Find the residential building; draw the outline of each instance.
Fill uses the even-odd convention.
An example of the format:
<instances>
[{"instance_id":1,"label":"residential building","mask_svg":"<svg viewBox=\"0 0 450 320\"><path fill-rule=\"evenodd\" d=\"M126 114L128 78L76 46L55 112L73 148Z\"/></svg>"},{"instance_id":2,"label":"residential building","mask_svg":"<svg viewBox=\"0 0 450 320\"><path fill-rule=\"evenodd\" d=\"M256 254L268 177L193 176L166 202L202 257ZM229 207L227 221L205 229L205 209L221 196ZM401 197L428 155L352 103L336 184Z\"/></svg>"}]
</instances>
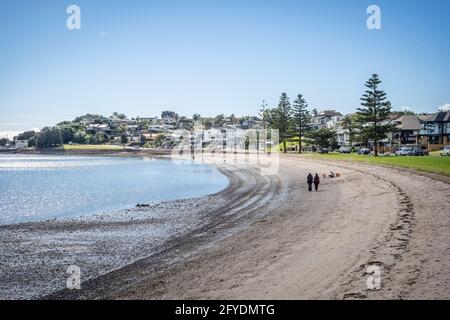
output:
<instances>
[{"instance_id":1,"label":"residential building","mask_svg":"<svg viewBox=\"0 0 450 320\"><path fill-rule=\"evenodd\" d=\"M108 134L111 132L111 128L106 124L88 124L85 129L87 133L95 134L99 132L105 132L103 133Z\"/></svg>"},{"instance_id":2,"label":"residential building","mask_svg":"<svg viewBox=\"0 0 450 320\"><path fill-rule=\"evenodd\" d=\"M15 143L15 149L25 149L29 147L29 145L28 140L16 140Z\"/></svg>"},{"instance_id":3,"label":"residential building","mask_svg":"<svg viewBox=\"0 0 450 320\"><path fill-rule=\"evenodd\" d=\"M313 117L312 120L311 125L312 129L316 130L333 127L337 122L342 120L343 119L343 115L335 110L325 110L321 112L318 115Z\"/></svg>"},{"instance_id":4,"label":"residential building","mask_svg":"<svg viewBox=\"0 0 450 320\"><path fill-rule=\"evenodd\" d=\"M445 145L450 144L450 110L445 112L439 112L424 119L421 124L421 128L419 132L419 139L421 143L428 146L429 150L438 150Z\"/></svg>"},{"instance_id":5,"label":"residential building","mask_svg":"<svg viewBox=\"0 0 450 320\"><path fill-rule=\"evenodd\" d=\"M138 121L136 120L123 119L117 118L113 118L108 121L111 128L117 128L123 126L134 126L138 125Z\"/></svg>"},{"instance_id":6,"label":"residential building","mask_svg":"<svg viewBox=\"0 0 450 320\"><path fill-rule=\"evenodd\" d=\"M162 118L162 124L166 125L170 125L174 127L175 127L177 123L177 119L174 117L166 116Z\"/></svg>"},{"instance_id":7,"label":"residential building","mask_svg":"<svg viewBox=\"0 0 450 320\"><path fill-rule=\"evenodd\" d=\"M165 131L165 126L163 125L152 125L148 127L148 132L151 133L160 133Z\"/></svg>"},{"instance_id":8,"label":"residential building","mask_svg":"<svg viewBox=\"0 0 450 320\"><path fill-rule=\"evenodd\" d=\"M162 120L157 117L140 117L139 120L141 122L147 122L151 125L156 125L160 124Z\"/></svg>"},{"instance_id":9,"label":"residential building","mask_svg":"<svg viewBox=\"0 0 450 320\"><path fill-rule=\"evenodd\" d=\"M341 114L336 112L333 115L330 111L327 118L321 118L325 120L325 125L320 124L319 127L325 127L332 130L336 131L336 136L337 144L340 146L349 146L350 144L350 137L349 132L348 130L343 128L342 124L342 120L351 115L342 116ZM326 119L329 119L326 123ZM314 124L313 127L314 129Z\"/></svg>"},{"instance_id":10,"label":"residential building","mask_svg":"<svg viewBox=\"0 0 450 320\"><path fill-rule=\"evenodd\" d=\"M339 146L349 146L350 144L350 136L348 130L344 129L340 126L339 126L336 131L336 135L337 143Z\"/></svg>"},{"instance_id":11,"label":"residential building","mask_svg":"<svg viewBox=\"0 0 450 320\"><path fill-rule=\"evenodd\" d=\"M139 145L143 143L144 142L144 138L140 135L133 135L135 136L131 136L130 140L130 144L134 144Z\"/></svg>"},{"instance_id":12,"label":"residential building","mask_svg":"<svg viewBox=\"0 0 450 320\"><path fill-rule=\"evenodd\" d=\"M392 144L397 145L419 144L418 138L421 127L421 121L417 115L403 115L395 119L393 119L391 123L394 125L394 129L390 138L392 139Z\"/></svg>"}]
</instances>

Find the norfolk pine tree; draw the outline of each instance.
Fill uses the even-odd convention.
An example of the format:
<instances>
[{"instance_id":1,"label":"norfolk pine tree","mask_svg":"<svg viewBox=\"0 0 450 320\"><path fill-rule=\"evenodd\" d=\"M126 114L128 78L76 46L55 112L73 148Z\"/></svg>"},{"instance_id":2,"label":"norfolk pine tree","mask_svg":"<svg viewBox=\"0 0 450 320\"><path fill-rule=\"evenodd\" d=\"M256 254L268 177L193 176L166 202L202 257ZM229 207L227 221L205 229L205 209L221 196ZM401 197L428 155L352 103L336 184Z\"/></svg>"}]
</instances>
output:
<instances>
[{"instance_id":1,"label":"norfolk pine tree","mask_svg":"<svg viewBox=\"0 0 450 320\"><path fill-rule=\"evenodd\" d=\"M368 88L361 98L362 103L361 104L362 107L357 109L358 118L360 122L364 123L366 128L368 129L369 138L374 141L374 155L378 157L378 142L386 137L386 133L391 129L391 125L383 125L382 122L388 119L391 112L391 103L387 100L386 93L378 88L382 81L377 74L373 74L371 78L366 82L365 86Z\"/></svg>"},{"instance_id":2,"label":"norfolk pine tree","mask_svg":"<svg viewBox=\"0 0 450 320\"><path fill-rule=\"evenodd\" d=\"M289 98L286 93L282 93L279 102L277 110L278 118L278 123L279 135L281 140L283 144L283 152L285 153L287 152L286 145L286 139L288 136L290 131L292 118L291 105L289 101Z\"/></svg>"},{"instance_id":3,"label":"norfolk pine tree","mask_svg":"<svg viewBox=\"0 0 450 320\"><path fill-rule=\"evenodd\" d=\"M309 131L311 118L310 114L307 108L308 104L303 97L302 94L298 94L296 99L293 104L292 117L293 123L295 127L295 131L299 138L299 142L298 144L299 148L298 152L301 153L302 151L302 139L305 135L305 133Z\"/></svg>"}]
</instances>

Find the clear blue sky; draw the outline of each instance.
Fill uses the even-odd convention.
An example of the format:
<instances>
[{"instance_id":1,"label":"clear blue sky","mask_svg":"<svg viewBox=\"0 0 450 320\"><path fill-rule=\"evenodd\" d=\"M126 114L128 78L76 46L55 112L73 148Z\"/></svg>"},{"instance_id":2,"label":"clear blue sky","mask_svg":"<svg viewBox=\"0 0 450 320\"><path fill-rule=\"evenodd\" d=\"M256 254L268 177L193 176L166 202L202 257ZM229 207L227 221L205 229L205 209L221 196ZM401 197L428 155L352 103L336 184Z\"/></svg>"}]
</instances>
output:
<instances>
[{"instance_id":1,"label":"clear blue sky","mask_svg":"<svg viewBox=\"0 0 450 320\"><path fill-rule=\"evenodd\" d=\"M0 131L21 130L49 125L89 112L109 115L114 111L123 112L130 116L154 116L167 109L189 116L196 112L203 115L228 114L256 114L262 98L270 105L275 105L281 92L287 92L291 99L298 93L303 93L311 106L320 109L336 109L345 113L353 112L359 105L365 82L373 72L380 74L385 90L396 109L407 106L418 112L436 111L439 106L450 102L450 1L356 0L352 1L214 0L205 1L187 0L174 1L138 0L13 0L1 2L0 19ZM382 30L368 30L366 26L366 10L369 4L379 4L382 15ZM75 3L81 7L81 31L66 30L66 7Z\"/></svg>"}]
</instances>

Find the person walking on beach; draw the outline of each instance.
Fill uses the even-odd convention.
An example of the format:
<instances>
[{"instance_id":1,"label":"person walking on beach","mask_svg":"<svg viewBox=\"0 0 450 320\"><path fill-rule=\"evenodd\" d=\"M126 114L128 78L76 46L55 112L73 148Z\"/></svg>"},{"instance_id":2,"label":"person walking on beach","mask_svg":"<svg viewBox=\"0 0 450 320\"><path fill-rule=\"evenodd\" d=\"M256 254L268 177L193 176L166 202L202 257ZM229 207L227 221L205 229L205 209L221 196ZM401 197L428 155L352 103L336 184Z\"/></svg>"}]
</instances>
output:
<instances>
[{"instance_id":1,"label":"person walking on beach","mask_svg":"<svg viewBox=\"0 0 450 320\"><path fill-rule=\"evenodd\" d=\"M307 175L307 179L308 189L310 193L312 191L312 187L313 181L314 180L312 175L310 172L308 176Z\"/></svg>"},{"instance_id":2,"label":"person walking on beach","mask_svg":"<svg viewBox=\"0 0 450 320\"><path fill-rule=\"evenodd\" d=\"M318 174L316 173L315 177L314 178L314 183L316 193L318 191L318 187L320 183L320 178Z\"/></svg>"}]
</instances>

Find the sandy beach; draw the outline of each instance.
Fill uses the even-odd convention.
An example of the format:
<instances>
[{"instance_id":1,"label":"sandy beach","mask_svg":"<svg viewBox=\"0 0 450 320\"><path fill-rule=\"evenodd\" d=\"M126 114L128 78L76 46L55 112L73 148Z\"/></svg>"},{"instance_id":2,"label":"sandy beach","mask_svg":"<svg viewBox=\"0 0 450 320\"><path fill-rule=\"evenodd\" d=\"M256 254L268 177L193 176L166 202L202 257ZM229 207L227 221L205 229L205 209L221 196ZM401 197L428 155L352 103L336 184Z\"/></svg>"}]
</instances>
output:
<instances>
[{"instance_id":1,"label":"sandy beach","mask_svg":"<svg viewBox=\"0 0 450 320\"><path fill-rule=\"evenodd\" d=\"M4 226L0 226L1 257L0 270L0 298L90 299L372 299L449 298L450 236L449 228L450 186L445 180L409 171L356 163L318 161L294 155L281 156L279 174L272 176L262 176L251 166L225 164L218 167L231 179L228 188L217 194L201 198L162 203L148 208L138 208L80 219L60 220ZM306 173L324 173L332 170L342 175L336 179L322 179L319 192L308 193L305 181ZM66 267L73 263L82 268L82 290L65 290ZM367 290L367 267L373 265L381 266L381 290ZM171 226L165 242L155 243L152 235L159 226Z\"/></svg>"}]
</instances>

